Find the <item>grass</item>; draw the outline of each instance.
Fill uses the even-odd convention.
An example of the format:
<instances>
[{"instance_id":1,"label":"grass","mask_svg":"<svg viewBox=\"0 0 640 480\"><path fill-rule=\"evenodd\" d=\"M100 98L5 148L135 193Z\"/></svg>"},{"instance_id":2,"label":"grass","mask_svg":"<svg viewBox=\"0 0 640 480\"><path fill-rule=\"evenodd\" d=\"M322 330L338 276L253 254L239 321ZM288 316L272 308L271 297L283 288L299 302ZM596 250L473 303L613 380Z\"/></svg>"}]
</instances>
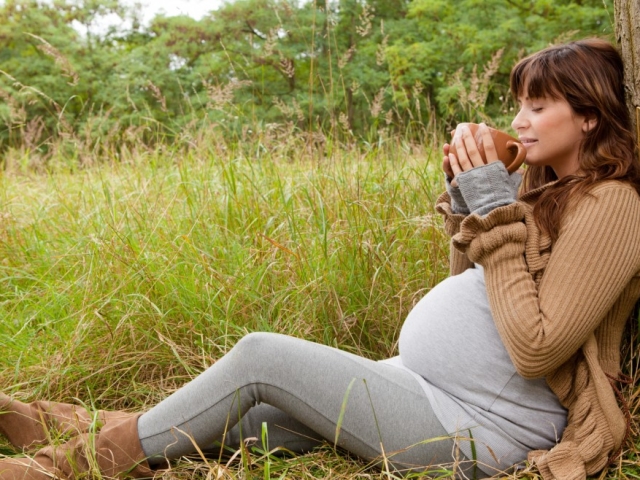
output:
<instances>
[{"instance_id":1,"label":"grass","mask_svg":"<svg viewBox=\"0 0 640 480\"><path fill-rule=\"evenodd\" d=\"M0 389L23 400L42 398L65 401L78 399L97 408L143 410L165 397L227 352L241 336L253 330L280 332L332 345L373 359L394 355L399 328L412 305L447 274L447 242L432 206L440 190L439 156L401 142L364 149L325 148L331 155L321 157L312 149L298 148L298 156L259 143L236 147L208 140L188 149L159 147L81 170L69 171L62 162L55 172L32 174L21 168L0 177L0 347ZM185 460L174 465L166 478L391 478L359 460L337 453L328 445L308 455L281 458L268 452L244 452L231 464ZM635 445L609 472L607 478L640 478ZM637 417L637 387L627 391ZM537 478L533 472L523 472L516 478Z\"/></svg>"},{"instance_id":2,"label":"grass","mask_svg":"<svg viewBox=\"0 0 640 480\"><path fill-rule=\"evenodd\" d=\"M161 399L223 355L245 333L256 330L280 332L334 345L372 358L391 356L402 320L413 304L446 274L446 243L431 206L438 192L436 163L401 146L391 155L364 150L320 160L309 158L293 161L281 157L212 148L185 152L150 152L135 163L115 164L69 173L5 175L0 181L1 223L0 246L0 314L3 319L0 388L22 398L81 399L100 408L143 409Z\"/></svg>"}]
</instances>

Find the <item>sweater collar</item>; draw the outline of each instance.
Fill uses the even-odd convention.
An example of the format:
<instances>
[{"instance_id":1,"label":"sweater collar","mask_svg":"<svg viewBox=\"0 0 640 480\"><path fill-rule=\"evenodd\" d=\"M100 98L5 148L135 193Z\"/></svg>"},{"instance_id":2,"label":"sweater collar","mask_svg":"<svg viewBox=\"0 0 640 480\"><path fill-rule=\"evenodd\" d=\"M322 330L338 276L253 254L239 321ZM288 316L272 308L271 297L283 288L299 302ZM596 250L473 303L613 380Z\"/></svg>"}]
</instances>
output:
<instances>
[{"instance_id":1,"label":"sweater collar","mask_svg":"<svg viewBox=\"0 0 640 480\"><path fill-rule=\"evenodd\" d=\"M557 180L548 183L528 192L524 193L518 200L529 203L534 202L539 198L541 194L549 188L559 182Z\"/></svg>"}]
</instances>

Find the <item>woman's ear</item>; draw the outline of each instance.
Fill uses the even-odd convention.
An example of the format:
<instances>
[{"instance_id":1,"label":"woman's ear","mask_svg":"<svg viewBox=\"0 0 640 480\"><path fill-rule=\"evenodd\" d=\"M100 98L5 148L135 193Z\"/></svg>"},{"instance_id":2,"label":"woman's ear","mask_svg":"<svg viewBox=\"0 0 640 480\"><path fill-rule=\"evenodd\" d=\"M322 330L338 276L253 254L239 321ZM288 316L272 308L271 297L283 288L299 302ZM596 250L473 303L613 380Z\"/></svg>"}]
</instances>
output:
<instances>
[{"instance_id":1,"label":"woman's ear","mask_svg":"<svg viewBox=\"0 0 640 480\"><path fill-rule=\"evenodd\" d=\"M582 132L587 133L593 129L597 124L597 119L595 115L590 115L592 116L585 117L582 127Z\"/></svg>"}]
</instances>

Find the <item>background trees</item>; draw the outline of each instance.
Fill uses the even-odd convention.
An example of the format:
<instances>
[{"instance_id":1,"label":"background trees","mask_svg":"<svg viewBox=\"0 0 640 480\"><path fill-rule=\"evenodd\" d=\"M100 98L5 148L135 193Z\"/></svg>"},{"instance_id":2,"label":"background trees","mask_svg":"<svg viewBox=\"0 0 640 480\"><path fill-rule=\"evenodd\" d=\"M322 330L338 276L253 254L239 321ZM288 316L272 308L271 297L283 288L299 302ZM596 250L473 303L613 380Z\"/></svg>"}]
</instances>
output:
<instances>
[{"instance_id":1,"label":"background trees","mask_svg":"<svg viewBox=\"0 0 640 480\"><path fill-rule=\"evenodd\" d=\"M323 136L329 134L335 140L379 142L392 133L422 139L426 130L446 131L453 121L488 119L505 126L512 107L507 88L507 76L513 61L554 41L595 35L613 38L612 0L341 0L294 2L287 0L239 0L226 4L199 21L186 17L156 17L149 26L141 26L136 11L124 7L116 0L57 0L51 4L36 0L7 0L0 8L0 115L0 149L23 147L45 154L51 140L74 138L70 150L103 148L111 141L173 141L200 128L215 128L231 138L275 128ZM97 34L94 27L106 13L119 16L122 25Z\"/></svg>"}]
</instances>

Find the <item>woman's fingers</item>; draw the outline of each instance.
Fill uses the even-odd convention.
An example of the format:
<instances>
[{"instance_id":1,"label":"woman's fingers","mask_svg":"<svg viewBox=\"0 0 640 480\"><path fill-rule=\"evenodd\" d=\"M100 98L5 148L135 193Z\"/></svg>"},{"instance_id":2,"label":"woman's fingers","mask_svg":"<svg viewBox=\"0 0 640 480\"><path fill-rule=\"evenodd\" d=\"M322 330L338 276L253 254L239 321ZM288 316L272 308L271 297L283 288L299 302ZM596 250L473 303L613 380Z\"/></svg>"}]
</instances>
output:
<instances>
[{"instance_id":1,"label":"woman's fingers","mask_svg":"<svg viewBox=\"0 0 640 480\"><path fill-rule=\"evenodd\" d=\"M484 165L483 159L479 151L476 141L469 128L465 126L462 132L462 140L465 146L467 159L470 166L469 168L465 168L465 172L468 169ZM461 158L461 165L467 166L467 163L463 164ZM457 151L460 152L458 145L456 144Z\"/></svg>"},{"instance_id":2,"label":"woman's fingers","mask_svg":"<svg viewBox=\"0 0 640 480\"><path fill-rule=\"evenodd\" d=\"M461 166L458 158L453 154L449 154L448 157L448 162L450 166L451 170L453 174L452 178L463 171L464 171L463 167Z\"/></svg>"},{"instance_id":3,"label":"woman's fingers","mask_svg":"<svg viewBox=\"0 0 640 480\"><path fill-rule=\"evenodd\" d=\"M463 130L460 135L455 137L454 140L456 149L457 161L462 171L467 171L474 167L474 166L470 159L468 153L467 155L466 143L464 140L465 130L469 133L467 128L463 126Z\"/></svg>"},{"instance_id":4,"label":"woman's fingers","mask_svg":"<svg viewBox=\"0 0 640 480\"><path fill-rule=\"evenodd\" d=\"M453 179L455 175L452 170L450 160L448 155L447 155L443 157L443 159L442 168L446 175L449 179Z\"/></svg>"},{"instance_id":5,"label":"woman's fingers","mask_svg":"<svg viewBox=\"0 0 640 480\"><path fill-rule=\"evenodd\" d=\"M483 122L479 126L479 131L483 145L484 150L487 163L491 163L499 160L493 138L489 129Z\"/></svg>"},{"instance_id":6,"label":"woman's fingers","mask_svg":"<svg viewBox=\"0 0 640 480\"><path fill-rule=\"evenodd\" d=\"M449 179L451 179L455 176L451 168L450 162L448 157L449 157L450 146L447 142L443 146L443 153L444 153L442 166L443 170Z\"/></svg>"},{"instance_id":7,"label":"woman's fingers","mask_svg":"<svg viewBox=\"0 0 640 480\"><path fill-rule=\"evenodd\" d=\"M476 138L467 125L459 125L457 130L454 135L452 142L455 146L456 156L450 153L450 145L446 144L443 148L444 155L443 162L443 169L450 179L454 177L459 173L464 172L476 167L482 166L486 163L494 162L499 160L493 139L489 129L484 123L480 123ZM481 147L484 151L485 159L480 152ZM451 185L455 185L454 181Z\"/></svg>"}]
</instances>

